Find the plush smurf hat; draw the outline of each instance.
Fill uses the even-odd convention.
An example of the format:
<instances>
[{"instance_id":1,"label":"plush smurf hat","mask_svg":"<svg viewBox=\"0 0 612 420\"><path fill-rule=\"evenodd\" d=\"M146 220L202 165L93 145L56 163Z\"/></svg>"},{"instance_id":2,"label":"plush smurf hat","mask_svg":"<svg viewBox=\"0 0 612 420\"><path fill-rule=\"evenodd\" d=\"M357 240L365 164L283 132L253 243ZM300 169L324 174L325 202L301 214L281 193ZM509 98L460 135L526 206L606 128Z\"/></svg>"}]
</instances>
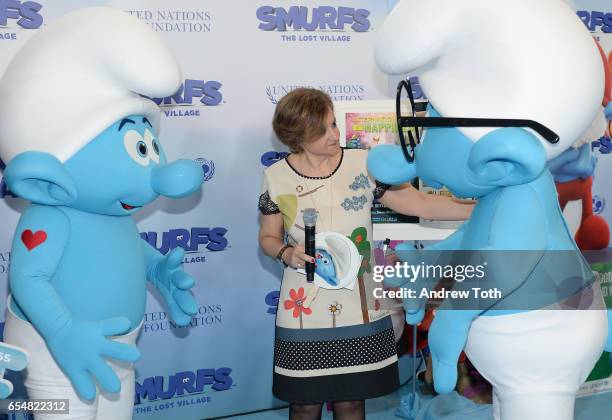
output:
<instances>
[{"instance_id":1,"label":"plush smurf hat","mask_svg":"<svg viewBox=\"0 0 612 420\"><path fill-rule=\"evenodd\" d=\"M48 152L64 162L114 122L128 115L139 114L146 116L156 129L159 123L159 109L155 103L141 96L162 97L172 95L180 87L181 77L179 67L171 52L157 34L136 18L116 9L104 7L94 7L75 11L56 20L30 39L15 56L0 81L0 158L6 163L21 152L30 151Z\"/></svg>"},{"instance_id":2,"label":"plush smurf hat","mask_svg":"<svg viewBox=\"0 0 612 420\"><path fill-rule=\"evenodd\" d=\"M598 110L604 87L604 74L602 62L593 39L573 10L562 0L401 0L380 29L376 47L376 60L380 68L387 73L402 74L419 70L421 87L433 106L443 117L466 117L532 119L555 131L560 137L559 144L551 145L542 139L549 160L564 151L587 129ZM461 128L462 132L474 141L496 128Z\"/></svg>"},{"instance_id":3,"label":"plush smurf hat","mask_svg":"<svg viewBox=\"0 0 612 420\"><path fill-rule=\"evenodd\" d=\"M335 268L338 284L335 286L331 286L317 274L315 274L315 283L320 287L328 289L338 289L345 288L353 290L358 273L361 266L362 258L354 243L347 237L336 232L320 232L316 234L316 242L318 247L328 252L331 256Z\"/></svg>"}]
</instances>

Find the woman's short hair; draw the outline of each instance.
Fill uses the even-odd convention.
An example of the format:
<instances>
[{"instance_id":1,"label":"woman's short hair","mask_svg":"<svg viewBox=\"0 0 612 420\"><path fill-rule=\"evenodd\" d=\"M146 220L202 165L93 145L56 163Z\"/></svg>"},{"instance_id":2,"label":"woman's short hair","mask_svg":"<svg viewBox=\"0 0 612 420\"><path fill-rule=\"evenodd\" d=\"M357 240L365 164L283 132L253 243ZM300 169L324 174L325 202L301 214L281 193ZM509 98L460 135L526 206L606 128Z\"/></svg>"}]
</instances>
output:
<instances>
[{"instance_id":1,"label":"woman's short hair","mask_svg":"<svg viewBox=\"0 0 612 420\"><path fill-rule=\"evenodd\" d=\"M308 88L297 88L284 96L278 103L275 110L272 123L274 131L279 140L289 148L292 153L303 151L302 145L324 135L327 129L326 124L326 118L329 111L333 112L333 104L330 97L326 93L316 89Z\"/></svg>"}]
</instances>

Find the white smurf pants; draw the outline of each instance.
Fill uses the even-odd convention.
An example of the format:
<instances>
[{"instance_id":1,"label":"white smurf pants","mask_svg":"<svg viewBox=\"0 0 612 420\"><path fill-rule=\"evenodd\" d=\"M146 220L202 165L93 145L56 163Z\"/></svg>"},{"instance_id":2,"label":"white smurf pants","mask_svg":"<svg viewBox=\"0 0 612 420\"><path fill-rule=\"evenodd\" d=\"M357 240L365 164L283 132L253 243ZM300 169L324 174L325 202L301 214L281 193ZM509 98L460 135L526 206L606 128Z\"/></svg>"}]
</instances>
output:
<instances>
[{"instance_id":1,"label":"white smurf pants","mask_svg":"<svg viewBox=\"0 0 612 420\"><path fill-rule=\"evenodd\" d=\"M607 334L607 317L605 309L585 310L540 310L500 316L483 316L476 319L471 326L465 352L478 371L493 385L493 415L495 420L525 420L529 419L548 420L572 420L574 416L574 403L578 389L584 382L602 353ZM593 287L594 303L591 308L602 308L603 303L599 286Z\"/></svg>"},{"instance_id":2,"label":"white smurf pants","mask_svg":"<svg viewBox=\"0 0 612 420\"><path fill-rule=\"evenodd\" d=\"M8 307L4 333L5 342L15 345L27 350L30 356L30 361L23 374L29 399L69 399L69 414L64 415L50 414L39 414L35 415L36 420L58 420L58 418L69 420L128 420L132 418L135 389L135 377L133 364L109 359L105 359L120 379L121 385L121 390L119 394L109 394L97 388L96 398L91 402L80 398L69 380L64 374L51 355L43 339L30 323L18 318L10 309L10 303ZM123 336L111 337L116 341L129 344L135 344L141 326Z\"/></svg>"}]
</instances>

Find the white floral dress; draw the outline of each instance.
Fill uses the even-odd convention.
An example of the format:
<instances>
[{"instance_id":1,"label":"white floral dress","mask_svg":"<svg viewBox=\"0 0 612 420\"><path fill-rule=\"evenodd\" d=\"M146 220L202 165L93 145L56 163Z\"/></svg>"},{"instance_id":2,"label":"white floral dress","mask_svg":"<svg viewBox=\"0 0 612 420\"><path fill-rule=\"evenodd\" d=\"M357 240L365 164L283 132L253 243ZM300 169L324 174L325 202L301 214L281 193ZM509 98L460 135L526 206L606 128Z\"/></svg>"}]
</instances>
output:
<instances>
[{"instance_id":1,"label":"white floral dress","mask_svg":"<svg viewBox=\"0 0 612 420\"><path fill-rule=\"evenodd\" d=\"M282 213L288 244L304 244L304 231L301 211L306 208L314 208L318 211L317 232L331 231L343 234L353 241L363 258L357 281L353 290L344 289L336 290L320 289L307 309L303 304L311 288L304 275L289 267L284 270L276 322L273 393L280 399L294 403L315 403L325 401L357 400L376 397L394 391L399 385L396 347L391 319L387 311L380 310L372 294L374 286L371 275L373 265L371 211L373 198L382 196L386 188L369 178L366 166L367 151L358 149L343 149L339 165L330 176L317 178L304 176L294 169L286 159L277 162L265 171L262 191L259 202L259 209L264 215Z\"/></svg>"}]
</instances>

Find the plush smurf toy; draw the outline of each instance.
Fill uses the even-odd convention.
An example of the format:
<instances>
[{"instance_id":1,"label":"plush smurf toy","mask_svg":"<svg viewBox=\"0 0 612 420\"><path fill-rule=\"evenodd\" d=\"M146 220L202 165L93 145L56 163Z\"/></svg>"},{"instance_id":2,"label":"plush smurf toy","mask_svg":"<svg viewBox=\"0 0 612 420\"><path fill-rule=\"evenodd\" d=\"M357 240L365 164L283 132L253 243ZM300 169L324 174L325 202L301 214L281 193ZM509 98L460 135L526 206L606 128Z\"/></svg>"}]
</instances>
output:
<instances>
[{"instance_id":1,"label":"plush smurf toy","mask_svg":"<svg viewBox=\"0 0 612 420\"><path fill-rule=\"evenodd\" d=\"M410 153L394 146L380 146L371 151L368 163L373 176L384 183L399 184L420 176L427 185L438 187L445 185L455 196L479 198L471 217L457 232L434 248L441 250L468 250L498 257L521 251L527 257L503 272L491 273L490 278L502 277L502 298L482 309L438 310L429 333L435 387L438 392L449 392L455 388L458 357L463 349L480 372L494 385L494 418L511 419L572 420L575 395L604 348L612 349L607 318L599 288L567 229L558 202L553 179L545 164L568 148L591 123L600 103L604 80L601 58L588 31L563 0L433 0L429 1L403 0L396 6L380 29L375 58L386 73L404 74L420 68L420 84L431 105L424 121L412 117L413 125L438 128L426 128L421 143L414 148L413 162ZM573 293L580 294L593 310L551 310L561 306L550 298L569 299ZM554 282L561 280L554 262L562 262L573 270L572 287ZM408 312L408 319L416 324L422 317L421 307ZM554 259L561 254L570 259Z\"/></svg>"},{"instance_id":2,"label":"plush smurf toy","mask_svg":"<svg viewBox=\"0 0 612 420\"><path fill-rule=\"evenodd\" d=\"M189 290L195 281L180 269L184 251L177 249L164 257L141 238L131 215L161 195L178 199L199 190L203 177L201 168L190 160L168 161L158 137L159 109L148 97L164 97L174 93L182 81L177 63L161 39L143 23L125 13L111 8L91 8L75 11L51 23L25 44L10 64L0 82L0 158L7 164L4 176L10 191L32 203L22 214L14 236L9 277L11 297L5 328L5 341L26 349L31 358L24 381L30 398L58 398L70 400L70 413L61 418L98 419L130 419L134 398L134 361L140 356L135 344L145 309L146 281L152 282L166 302L171 317L178 325L187 325L198 307Z\"/></svg>"}]
</instances>

